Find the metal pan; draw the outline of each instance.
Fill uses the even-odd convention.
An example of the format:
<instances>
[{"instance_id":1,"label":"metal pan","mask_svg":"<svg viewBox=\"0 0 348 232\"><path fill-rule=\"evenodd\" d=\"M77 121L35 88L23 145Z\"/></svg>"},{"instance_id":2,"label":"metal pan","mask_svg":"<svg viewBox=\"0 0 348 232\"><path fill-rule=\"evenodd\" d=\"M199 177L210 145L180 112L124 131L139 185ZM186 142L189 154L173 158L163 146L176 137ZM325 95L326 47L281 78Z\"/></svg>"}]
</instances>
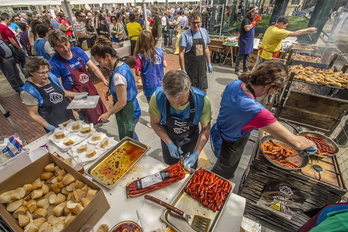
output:
<instances>
[{"instance_id":1,"label":"metal pan","mask_svg":"<svg viewBox=\"0 0 348 232\"><path fill-rule=\"evenodd\" d=\"M234 184L230 182L223 177L216 175L226 181L233 186L230 192L226 197L221 210L214 212L206 207L202 204L193 198L187 193L183 190L189 182L193 176L193 172L178 193L174 198L173 202L170 204L184 211L185 213L193 215L199 215L212 220L207 231L209 232L213 232L222 214L226 208L228 202L233 190ZM194 231L185 220L173 213L169 210L165 210L162 214L160 218L173 229L178 232L194 232ZM209 172L211 171L205 170Z\"/></svg>"},{"instance_id":2,"label":"metal pan","mask_svg":"<svg viewBox=\"0 0 348 232\"><path fill-rule=\"evenodd\" d=\"M307 132L302 132L298 134L301 136L309 136L317 138L321 138L325 142L332 147L334 154L329 154L317 153L327 156L332 156L336 155L339 151L339 148L337 144L330 138L320 133L316 132L306 131Z\"/></svg>"},{"instance_id":3,"label":"metal pan","mask_svg":"<svg viewBox=\"0 0 348 232\"><path fill-rule=\"evenodd\" d=\"M268 161L274 165L282 169L293 171L294 170L298 170L303 168L308 165L309 161L309 157L307 156L305 156L301 157L299 153L297 155L287 158L290 161L298 164L300 166L297 168L292 168L284 166L275 162L269 157L265 154L261 148L261 143L263 143L268 141L271 139L283 146L290 149L295 150L289 145L277 139L270 135L268 135L261 138L259 146L261 152Z\"/></svg>"},{"instance_id":4,"label":"metal pan","mask_svg":"<svg viewBox=\"0 0 348 232\"><path fill-rule=\"evenodd\" d=\"M90 176L95 180L108 189L112 189L121 178L134 166L150 148L147 146L135 140L128 137L125 137L113 148L108 152L97 160L86 172ZM117 166L117 170L111 169L116 172L115 175L109 178L106 178L106 174L101 176L99 171L106 167L104 166L113 167ZM118 149L123 150L122 154L117 151Z\"/></svg>"}]
</instances>

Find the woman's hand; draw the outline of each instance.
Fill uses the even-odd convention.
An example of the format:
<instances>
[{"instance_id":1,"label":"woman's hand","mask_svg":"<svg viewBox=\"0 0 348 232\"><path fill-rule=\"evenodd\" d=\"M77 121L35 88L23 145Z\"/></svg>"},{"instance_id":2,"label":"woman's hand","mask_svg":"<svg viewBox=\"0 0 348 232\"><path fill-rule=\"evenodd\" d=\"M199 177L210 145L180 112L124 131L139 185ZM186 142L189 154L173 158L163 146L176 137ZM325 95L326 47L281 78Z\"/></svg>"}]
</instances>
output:
<instances>
[{"instance_id":1,"label":"woman's hand","mask_svg":"<svg viewBox=\"0 0 348 232\"><path fill-rule=\"evenodd\" d=\"M98 118L98 121L105 121L103 122L107 121L110 116L109 112L107 112L103 114Z\"/></svg>"}]
</instances>

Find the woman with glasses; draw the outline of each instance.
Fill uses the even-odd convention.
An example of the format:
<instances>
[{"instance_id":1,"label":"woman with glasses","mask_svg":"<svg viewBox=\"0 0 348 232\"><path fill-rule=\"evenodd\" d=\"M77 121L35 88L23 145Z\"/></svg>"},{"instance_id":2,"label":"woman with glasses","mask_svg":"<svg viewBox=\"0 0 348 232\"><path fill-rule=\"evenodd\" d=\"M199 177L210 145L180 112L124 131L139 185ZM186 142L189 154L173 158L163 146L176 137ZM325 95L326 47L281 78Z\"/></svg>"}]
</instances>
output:
<instances>
[{"instance_id":1,"label":"woman with glasses","mask_svg":"<svg viewBox=\"0 0 348 232\"><path fill-rule=\"evenodd\" d=\"M66 97L73 97L76 93L69 91L64 91L57 77L50 72L50 66L47 60L41 57L33 56L27 59L25 67L25 70L29 76L28 79L22 87L20 96L24 105L28 109L29 115L32 119L44 127L46 132L53 132L58 125L59 124L70 119L75 119L72 110L67 110L68 102Z\"/></svg>"},{"instance_id":2,"label":"woman with glasses","mask_svg":"<svg viewBox=\"0 0 348 232\"><path fill-rule=\"evenodd\" d=\"M300 155L311 155L315 153L317 149L313 142L302 136L297 136L292 133L280 123L277 120L263 105L256 100L256 98L274 94L286 84L288 77L288 71L286 65L280 61L269 61L259 66L250 73L244 73L236 80L227 85L222 95L220 106L219 114L216 122L211 129L211 135L212 147L215 155L218 159L213 168L212 171L228 179L233 178L251 131L255 129L262 129L276 138L288 144L297 150L300 150Z\"/></svg>"},{"instance_id":3,"label":"woman with glasses","mask_svg":"<svg viewBox=\"0 0 348 232\"><path fill-rule=\"evenodd\" d=\"M112 38L111 41L114 42L122 42L125 38L125 33L124 28L121 22L120 17L120 13L118 13L117 16L113 16L110 18L111 22L110 25L109 25Z\"/></svg>"}]
</instances>

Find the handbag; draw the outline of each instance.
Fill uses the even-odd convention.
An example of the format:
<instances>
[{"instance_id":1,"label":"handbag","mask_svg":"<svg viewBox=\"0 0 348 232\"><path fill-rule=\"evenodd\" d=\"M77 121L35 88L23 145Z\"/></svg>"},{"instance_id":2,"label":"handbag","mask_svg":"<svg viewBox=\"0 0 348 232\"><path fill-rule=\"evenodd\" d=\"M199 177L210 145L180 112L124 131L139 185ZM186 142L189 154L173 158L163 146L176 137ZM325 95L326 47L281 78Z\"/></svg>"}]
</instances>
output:
<instances>
[{"instance_id":1,"label":"handbag","mask_svg":"<svg viewBox=\"0 0 348 232\"><path fill-rule=\"evenodd\" d=\"M14 59L15 63L19 63L24 62L26 58L26 53L25 55L24 51L17 49L18 48L13 45L14 44L9 44L7 41L3 40L1 41L4 41L6 45L10 48L13 54Z\"/></svg>"}]
</instances>

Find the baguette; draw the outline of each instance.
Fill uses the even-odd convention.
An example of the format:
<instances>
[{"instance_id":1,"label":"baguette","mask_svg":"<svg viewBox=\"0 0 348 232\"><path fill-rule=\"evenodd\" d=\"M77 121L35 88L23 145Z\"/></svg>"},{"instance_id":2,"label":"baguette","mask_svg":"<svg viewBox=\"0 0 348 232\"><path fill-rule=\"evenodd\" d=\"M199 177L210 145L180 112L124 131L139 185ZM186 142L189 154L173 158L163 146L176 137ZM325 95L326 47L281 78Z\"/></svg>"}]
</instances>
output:
<instances>
[{"instance_id":1,"label":"baguette","mask_svg":"<svg viewBox=\"0 0 348 232\"><path fill-rule=\"evenodd\" d=\"M40 176L41 179L46 180L52 178L54 175L54 173L50 171L49 172L45 171L47 172L42 173Z\"/></svg>"},{"instance_id":2,"label":"baguette","mask_svg":"<svg viewBox=\"0 0 348 232\"><path fill-rule=\"evenodd\" d=\"M12 214L14 218L18 218L18 215L21 214L23 215L27 213L27 207L25 205L21 205L18 209L15 210L13 214Z\"/></svg>"},{"instance_id":3,"label":"baguette","mask_svg":"<svg viewBox=\"0 0 348 232\"><path fill-rule=\"evenodd\" d=\"M12 202L9 204L8 205L6 209L8 210L6 211L13 212L19 208L23 203L24 201L23 199L19 199L19 200Z\"/></svg>"},{"instance_id":4,"label":"baguette","mask_svg":"<svg viewBox=\"0 0 348 232\"><path fill-rule=\"evenodd\" d=\"M47 220L44 218L38 218L33 220L34 225L38 228L40 228L40 226Z\"/></svg>"},{"instance_id":5,"label":"baguette","mask_svg":"<svg viewBox=\"0 0 348 232\"><path fill-rule=\"evenodd\" d=\"M88 147L88 145L87 144L84 144L80 145L77 149L77 153L81 153L87 151Z\"/></svg>"},{"instance_id":6,"label":"baguette","mask_svg":"<svg viewBox=\"0 0 348 232\"><path fill-rule=\"evenodd\" d=\"M42 187L43 183L43 181L39 178L35 180L32 184L32 190L34 190Z\"/></svg>"},{"instance_id":7,"label":"baguette","mask_svg":"<svg viewBox=\"0 0 348 232\"><path fill-rule=\"evenodd\" d=\"M109 143L109 139L106 137L104 138L103 138L100 144L101 149L102 148L104 148L108 147Z\"/></svg>"},{"instance_id":8,"label":"baguette","mask_svg":"<svg viewBox=\"0 0 348 232\"><path fill-rule=\"evenodd\" d=\"M94 150L89 150L87 151L86 152L86 157L90 158L96 155L98 153Z\"/></svg>"},{"instance_id":9,"label":"baguette","mask_svg":"<svg viewBox=\"0 0 348 232\"><path fill-rule=\"evenodd\" d=\"M0 203L4 204L8 203L12 200L11 196L12 194L15 190L9 190L11 191L7 191L1 194L0 197Z\"/></svg>"},{"instance_id":10,"label":"baguette","mask_svg":"<svg viewBox=\"0 0 348 232\"><path fill-rule=\"evenodd\" d=\"M37 199L43 196L43 190L41 189L35 189L37 190L33 190L31 193L31 199Z\"/></svg>"},{"instance_id":11,"label":"baguette","mask_svg":"<svg viewBox=\"0 0 348 232\"><path fill-rule=\"evenodd\" d=\"M68 185L76 180L75 179L69 172L67 175L65 175L62 181L62 182L64 185Z\"/></svg>"},{"instance_id":12,"label":"baguette","mask_svg":"<svg viewBox=\"0 0 348 232\"><path fill-rule=\"evenodd\" d=\"M44 169L46 172L54 172L55 170L55 164L53 163L49 163L51 164L47 164Z\"/></svg>"},{"instance_id":13,"label":"baguette","mask_svg":"<svg viewBox=\"0 0 348 232\"><path fill-rule=\"evenodd\" d=\"M86 134L91 132L92 130L89 126L87 127L82 127L80 130L81 133Z\"/></svg>"},{"instance_id":14,"label":"baguette","mask_svg":"<svg viewBox=\"0 0 348 232\"><path fill-rule=\"evenodd\" d=\"M25 191L25 196L27 196L32 190L32 184L25 184L23 187L23 188Z\"/></svg>"},{"instance_id":15,"label":"baguette","mask_svg":"<svg viewBox=\"0 0 348 232\"><path fill-rule=\"evenodd\" d=\"M74 122L76 123L72 124L72 130L79 130L81 126L79 122Z\"/></svg>"},{"instance_id":16,"label":"baguette","mask_svg":"<svg viewBox=\"0 0 348 232\"><path fill-rule=\"evenodd\" d=\"M36 203L37 207L41 208L48 209L50 205L49 200L46 198L42 198L44 199L41 199Z\"/></svg>"},{"instance_id":17,"label":"baguette","mask_svg":"<svg viewBox=\"0 0 348 232\"><path fill-rule=\"evenodd\" d=\"M27 202L26 205L27 208L30 213L33 213L36 209L37 207L36 202L35 200L31 200Z\"/></svg>"},{"instance_id":18,"label":"baguette","mask_svg":"<svg viewBox=\"0 0 348 232\"><path fill-rule=\"evenodd\" d=\"M24 227L29 224L30 220L30 219L27 215L19 214L18 217L19 226L22 227Z\"/></svg>"},{"instance_id":19,"label":"baguette","mask_svg":"<svg viewBox=\"0 0 348 232\"><path fill-rule=\"evenodd\" d=\"M56 131L58 132L54 132L54 135L56 139L61 139L65 137L65 136L64 132L60 131Z\"/></svg>"},{"instance_id":20,"label":"baguette","mask_svg":"<svg viewBox=\"0 0 348 232\"><path fill-rule=\"evenodd\" d=\"M34 219L38 218L43 217L45 218L48 212L46 209L42 208L38 208L34 211L33 216Z\"/></svg>"},{"instance_id":21,"label":"baguette","mask_svg":"<svg viewBox=\"0 0 348 232\"><path fill-rule=\"evenodd\" d=\"M11 193L11 199L13 200L17 200L23 198L25 195L25 191L23 187L21 187L16 189L15 188L14 192Z\"/></svg>"}]
</instances>

